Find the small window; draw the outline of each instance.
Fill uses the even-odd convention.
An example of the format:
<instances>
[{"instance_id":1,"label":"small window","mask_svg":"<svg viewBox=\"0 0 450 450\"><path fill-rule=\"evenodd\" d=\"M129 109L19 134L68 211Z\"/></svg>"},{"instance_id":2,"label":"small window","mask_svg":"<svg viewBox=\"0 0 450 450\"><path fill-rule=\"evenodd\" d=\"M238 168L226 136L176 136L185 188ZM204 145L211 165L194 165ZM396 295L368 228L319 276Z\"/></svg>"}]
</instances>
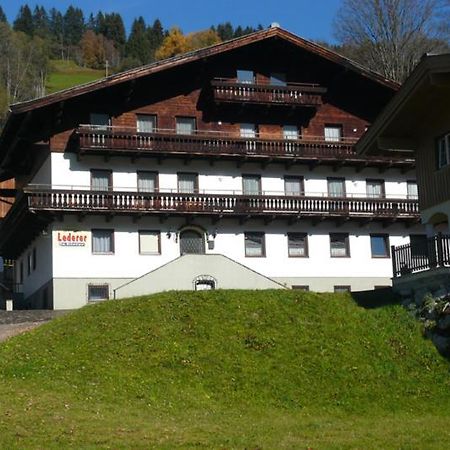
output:
<instances>
[{"instance_id":1,"label":"small window","mask_svg":"<svg viewBox=\"0 0 450 450\"><path fill-rule=\"evenodd\" d=\"M366 193L368 198L384 198L385 194L384 184L384 180L373 179L369 179L367 180L366 181Z\"/></svg>"},{"instance_id":2,"label":"small window","mask_svg":"<svg viewBox=\"0 0 450 450\"><path fill-rule=\"evenodd\" d=\"M437 139L437 168L439 169L448 165L450 165L450 133L448 133L443 136Z\"/></svg>"},{"instance_id":3,"label":"small window","mask_svg":"<svg viewBox=\"0 0 450 450\"><path fill-rule=\"evenodd\" d=\"M191 135L195 133L196 127L196 119L193 117L177 117L176 120L176 134L185 135Z\"/></svg>"},{"instance_id":4,"label":"small window","mask_svg":"<svg viewBox=\"0 0 450 450\"><path fill-rule=\"evenodd\" d=\"M261 176L257 175L242 175L242 183L243 195L261 195L262 192L261 187Z\"/></svg>"},{"instance_id":5,"label":"small window","mask_svg":"<svg viewBox=\"0 0 450 450\"><path fill-rule=\"evenodd\" d=\"M108 229L92 229L92 254L114 254L114 230Z\"/></svg>"},{"instance_id":6,"label":"small window","mask_svg":"<svg viewBox=\"0 0 450 450\"><path fill-rule=\"evenodd\" d=\"M29 276L31 274L32 268L32 253L28 253L27 258L27 275Z\"/></svg>"},{"instance_id":7,"label":"small window","mask_svg":"<svg viewBox=\"0 0 450 450\"><path fill-rule=\"evenodd\" d=\"M324 135L325 141L330 142L337 142L341 141L343 136L342 129L342 125L326 125L324 128Z\"/></svg>"},{"instance_id":8,"label":"small window","mask_svg":"<svg viewBox=\"0 0 450 450\"><path fill-rule=\"evenodd\" d=\"M408 180L407 183L407 198L413 200L417 200L418 198L418 186L416 181L414 180Z\"/></svg>"},{"instance_id":9,"label":"small window","mask_svg":"<svg viewBox=\"0 0 450 450\"><path fill-rule=\"evenodd\" d=\"M350 257L349 241L349 237L348 233L330 233L330 251L331 257Z\"/></svg>"},{"instance_id":10,"label":"small window","mask_svg":"<svg viewBox=\"0 0 450 450\"><path fill-rule=\"evenodd\" d=\"M309 291L309 286L307 285L292 285L291 289L292 288L294 290Z\"/></svg>"},{"instance_id":11,"label":"small window","mask_svg":"<svg viewBox=\"0 0 450 450\"><path fill-rule=\"evenodd\" d=\"M299 130L297 126L293 125L284 125L283 128L283 139L288 140L298 140L299 138Z\"/></svg>"},{"instance_id":12,"label":"small window","mask_svg":"<svg viewBox=\"0 0 450 450\"><path fill-rule=\"evenodd\" d=\"M32 270L35 271L37 267L37 252L36 248L33 248L32 255Z\"/></svg>"},{"instance_id":13,"label":"small window","mask_svg":"<svg viewBox=\"0 0 450 450\"><path fill-rule=\"evenodd\" d=\"M137 186L138 192L158 192L158 173L149 171L137 171Z\"/></svg>"},{"instance_id":14,"label":"small window","mask_svg":"<svg viewBox=\"0 0 450 450\"><path fill-rule=\"evenodd\" d=\"M237 79L238 83L249 84L254 84L255 80L254 72L251 70L243 70L239 69L238 71L237 69Z\"/></svg>"},{"instance_id":15,"label":"small window","mask_svg":"<svg viewBox=\"0 0 450 450\"><path fill-rule=\"evenodd\" d=\"M142 254L153 254L153 255L161 253L161 249L160 244L161 244L160 237L160 231L151 231L143 230L139 232L139 253Z\"/></svg>"},{"instance_id":16,"label":"small window","mask_svg":"<svg viewBox=\"0 0 450 450\"><path fill-rule=\"evenodd\" d=\"M198 174L185 172L177 174L178 178L178 192L183 193L193 193L198 192Z\"/></svg>"},{"instance_id":17,"label":"small window","mask_svg":"<svg viewBox=\"0 0 450 450\"><path fill-rule=\"evenodd\" d=\"M284 73L271 73L270 78L270 85L275 86L286 86L287 84L286 78L286 74Z\"/></svg>"},{"instance_id":18,"label":"small window","mask_svg":"<svg viewBox=\"0 0 450 450\"><path fill-rule=\"evenodd\" d=\"M288 233L288 253L289 257L308 257L307 233Z\"/></svg>"},{"instance_id":19,"label":"small window","mask_svg":"<svg viewBox=\"0 0 450 450\"><path fill-rule=\"evenodd\" d=\"M249 123L241 123L240 126L240 136L244 138L256 138L258 132L257 127L255 124Z\"/></svg>"},{"instance_id":20,"label":"small window","mask_svg":"<svg viewBox=\"0 0 450 450\"><path fill-rule=\"evenodd\" d=\"M387 258L390 256L389 249L389 238L387 234L371 234L370 236L371 248L371 252L372 258Z\"/></svg>"},{"instance_id":21,"label":"small window","mask_svg":"<svg viewBox=\"0 0 450 450\"><path fill-rule=\"evenodd\" d=\"M265 237L264 233L260 232L246 232L245 235L245 257L265 257Z\"/></svg>"},{"instance_id":22,"label":"small window","mask_svg":"<svg viewBox=\"0 0 450 450\"><path fill-rule=\"evenodd\" d=\"M303 196L304 194L304 182L303 177L286 176L284 180L285 194L287 196Z\"/></svg>"},{"instance_id":23,"label":"small window","mask_svg":"<svg viewBox=\"0 0 450 450\"><path fill-rule=\"evenodd\" d=\"M91 113L90 116L90 124L94 126L97 129L102 130L106 130L111 124L111 119L109 115L105 113Z\"/></svg>"},{"instance_id":24,"label":"small window","mask_svg":"<svg viewBox=\"0 0 450 450\"><path fill-rule=\"evenodd\" d=\"M112 172L109 170L95 169L91 171L91 190L98 191L107 191L112 189Z\"/></svg>"},{"instance_id":25,"label":"small window","mask_svg":"<svg viewBox=\"0 0 450 450\"><path fill-rule=\"evenodd\" d=\"M333 178L329 177L331 178L327 178L327 182L328 192L329 197L346 197L345 180L344 178Z\"/></svg>"},{"instance_id":26,"label":"small window","mask_svg":"<svg viewBox=\"0 0 450 450\"><path fill-rule=\"evenodd\" d=\"M96 301L105 300L109 299L109 285L107 284L99 285L89 284L88 287L88 301Z\"/></svg>"},{"instance_id":27,"label":"small window","mask_svg":"<svg viewBox=\"0 0 450 450\"><path fill-rule=\"evenodd\" d=\"M154 133L156 129L156 117L155 115L143 114L137 114L136 124L137 126L137 132L142 133Z\"/></svg>"},{"instance_id":28,"label":"small window","mask_svg":"<svg viewBox=\"0 0 450 450\"><path fill-rule=\"evenodd\" d=\"M335 285L334 288L334 293L350 293L351 291L351 286L347 285Z\"/></svg>"}]
</instances>

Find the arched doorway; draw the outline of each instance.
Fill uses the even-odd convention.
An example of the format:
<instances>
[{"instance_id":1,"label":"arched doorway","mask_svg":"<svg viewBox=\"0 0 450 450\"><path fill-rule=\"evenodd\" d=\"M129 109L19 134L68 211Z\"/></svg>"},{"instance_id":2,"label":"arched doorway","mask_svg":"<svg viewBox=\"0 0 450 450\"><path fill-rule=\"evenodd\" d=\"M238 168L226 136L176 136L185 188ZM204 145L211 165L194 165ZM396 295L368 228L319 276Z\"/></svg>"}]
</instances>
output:
<instances>
[{"instance_id":1,"label":"arched doorway","mask_svg":"<svg viewBox=\"0 0 450 450\"><path fill-rule=\"evenodd\" d=\"M439 213L441 212L437 213L436 213L429 219L428 224L430 224L433 228L433 233L435 234L440 233L447 234L449 233L449 229L448 216L444 213Z\"/></svg>"},{"instance_id":2,"label":"arched doorway","mask_svg":"<svg viewBox=\"0 0 450 450\"><path fill-rule=\"evenodd\" d=\"M191 229L181 231L180 236L180 251L181 255L188 254L205 254L205 242L204 235L198 231Z\"/></svg>"}]
</instances>

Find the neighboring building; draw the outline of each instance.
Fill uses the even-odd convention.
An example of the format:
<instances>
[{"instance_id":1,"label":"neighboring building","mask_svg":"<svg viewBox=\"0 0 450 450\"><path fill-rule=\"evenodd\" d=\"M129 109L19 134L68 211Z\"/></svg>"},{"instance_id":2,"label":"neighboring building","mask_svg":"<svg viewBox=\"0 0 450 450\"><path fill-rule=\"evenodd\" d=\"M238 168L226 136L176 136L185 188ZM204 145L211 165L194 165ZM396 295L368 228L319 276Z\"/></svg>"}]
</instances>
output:
<instances>
[{"instance_id":1,"label":"neighboring building","mask_svg":"<svg viewBox=\"0 0 450 450\"><path fill-rule=\"evenodd\" d=\"M356 156L354 145L397 90L398 86L334 53L279 28L270 28L241 38L159 62L29 102L14 105L0 140L1 177L14 177L20 192L0 231L0 247L3 255L16 260L16 283L22 285L25 299L31 307L75 308L97 299L129 296L170 289L249 288L291 288L324 291L364 290L391 284L390 245L409 244L409 236L423 232L419 223L413 158Z\"/></svg>"},{"instance_id":2,"label":"neighboring building","mask_svg":"<svg viewBox=\"0 0 450 450\"><path fill-rule=\"evenodd\" d=\"M406 295L413 293L418 297L422 297L426 292L450 293L450 239L449 235L450 201L450 53L437 55L425 55L393 99L389 103L357 146L359 152L368 155L377 155L412 154L417 159L417 173L419 201L422 222L426 227L427 235L414 236L410 244L397 247L394 252L394 286Z\"/></svg>"}]
</instances>

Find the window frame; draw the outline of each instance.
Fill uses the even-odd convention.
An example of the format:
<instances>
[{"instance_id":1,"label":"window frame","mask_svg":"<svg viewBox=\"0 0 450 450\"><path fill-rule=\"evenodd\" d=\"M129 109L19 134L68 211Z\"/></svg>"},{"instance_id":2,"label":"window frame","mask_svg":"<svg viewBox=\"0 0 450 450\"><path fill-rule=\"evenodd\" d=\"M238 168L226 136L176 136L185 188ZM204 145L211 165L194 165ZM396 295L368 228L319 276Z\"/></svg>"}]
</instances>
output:
<instances>
[{"instance_id":1,"label":"window frame","mask_svg":"<svg viewBox=\"0 0 450 450\"><path fill-rule=\"evenodd\" d=\"M102 284L98 284L90 283L87 286L87 301L90 302L97 302L107 300L111 299L110 298L110 285L106 283ZM96 289L103 288L107 292L107 296L105 298L93 299L90 298L90 289L92 288Z\"/></svg>"},{"instance_id":2,"label":"window frame","mask_svg":"<svg viewBox=\"0 0 450 450\"><path fill-rule=\"evenodd\" d=\"M157 128L157 122L158 118L157 114L147 113L136 113L136 132L145 134L146 133L152 133L156 132ZM150 117L154 119L154 125L153 130L152 132L144 131L139 130L139 119L145 117Z\"/></svg>"},{"instance_id":3,"label":"window frame","mask_svg":"<svg viewBox=\"0 0 450 450\"><path fill-rule=\"evenodd\" d=\"M436 166L437 170L450 166L450 131L449 131L441 135L436 138ZM445 164L441 160L441 146L442 142L444 147L443 149L446 157Z\"/></svg>"},{"instance_id":4,"label":"window frame","mask_svg":"<svg viewBox=\"0 0 450 450\"><path fill-rule=\"evenodd\" d=\"M407 199L414 200L418 200L418 186L417 180L407 180ZM413 195L409 193L409 187L411 186L414 185L416 189L417 193L417 194Z\"/></svg>"},{"instance_id":5,"label":"window frame","mask_svg":"<svg viewBox=\"0 0 450 450\"><path fill-rule=\"evenodd\" d=\"M333 288L334 293L351 293L351 285L334 285Z\"/></svg>"},{"instance_id":6,"label":"window frame","mask_svg":"<svg viewBox=\"0 0 450 450\"><path fill-rule=\"evenodd\" d=\"M142 193L149 192L159 192L159 172L157 171L143 170L137 170L136 173L136 179L137 183L136 184L137 192L144 192ZM139 178L140 174L151 174L155 175L155 186L154 191L150 191L142 190L139 187Z\"/></svg>"},{"instance_id":7,"label":"window frame","mask_svg":"<svg viewBox=\"0 0 450 450\"><path fill-rule=\"evenodd\" d=\"M32 271L35 271L37 267L37 250L35 246L32 251L32 261L31 259L32 265Z\"/></svg>"},{"instance_id":8,"label":"window frame","mask_svg":"<svg viewBox=\"0 0 450 450\"><path fill-rule=\"evenodd\" d=\"M389 235L386 233L372 233L368 236L370 236L371 256L371 258L376 259L389 259L390 257L390 246ZM372 239L375 238L382 238L385 246L386 252L385 254L381 255L374 254L373 250Z\"/></svg>"},{"instance_id":9,"label":"window frame","mask_svg":"<svg viewBox=\"0 0 450 450\"><path fill-rule=\"evenodd\" d=\"M385 185L385 180L381 179L370 178L366 179L366 196L367 198L380 199L384 199L386 198ZM379 183L381 186L381 195L379 196L370 195L368 191L369 183Z\"/></svg>"},{"instance_id":10,"label":"window frame","mask_svg":"<svg viewBox=\"0 0 450 450\"><path fill-rule=\"evenodd\" d=\"M113 189L113 171L109 169L101 169L93 168L95 169L90 169L90 187L91 191L94 191L93 186L93 173L96 172L101 172L108 173L108 189L105 191L95 191L98 192L111 192Z\"/></svg>"},{"instance_id":11,"label":"window frame","mask_svg":"<svg viewBox=\"0 0 450 450\"><path fill-rule=\"evenodd\" d=\"M94 228L96 229L91 229L91 253L94 255L114 255L115 253L115 233L114 229L108 228ZM107 252L102 252L94 251L94 233L99 231L104 232L109 232L110 234L111 241L110 246L111 250Z\"/></svg>"},{"instance_id":12,"label":"window frame","mask_svg":"<svg viewBox=\"0 0 450 450\"><path fill-rule=\"evenodd\" d=\"M330 251L330 257L333 258L349 258L351 257L350 250L350 242L349 233L329 233ZM345 251L345 255L333 255L333 249L332 245L333 243L332 239L338 237L336 236L340 236L344 237Z\"/></svg>"},{"instance_id":13,"label":"window frame","mask_svg":"<svg viewBox=\"0 0 450 450\"><path fill-rule=\"evenodd\" d=\"M239 84L250 84L248 85L256 84L256 75L254 70L246 69L236 69L236 82ZM240 79L240 73L244 74L245 73L250 74L251 72L252 77L251 81L245 80Z\"/></svg>"},{"instance_id":14,"label":"window frame","mask_svg":"<svg viewBox=\"0 0 450 450\"><path fill-rule=\"evenodd\" d=\"M199 176L198 172L177 172L177 191L178 193L187 194L195 194L199 193ZM182 192L180 188L180 175L193 175L195 176L194 185L194 191L192 192Z\"/></svg>"},{"instance_id":15,"label":"window frame","mask_svg":"<svg viewBox=\"0 0 450 450\"><path fill-rule=\"evenodd\" d=\"M327 193L328 197L333 198L345 198L347 197L346 186L346 178L344 177L327 177ZM342 181L343 187L343 195L341 196L337 196L331 195L330 190L330 182L333 181Z\"/></svg>"},{"instance_id":16,"label":"window frame","mask_svg":"<svg viewBox=\"0 0 450 450\"><path fill-rule=\"evenodd\" d=\"M142 255L161 255L161 230L157 230L141 229L142 230L138 230L138 244L139 254ZM158 248L157 252L146 252L142 251L141 244L141 234L143 233L153 233L157 235L158 243Z\"/></svg>"},{"instance_id":17,"label":"window frame","mask_svg":"<svg viewBox=\"0 0 450 450\"><path fill-rule=\"evenodd\" d=\"M191 136L197 134L197 119L195 116L191 116L179 115L180 116L175 116L175 134L182 136ZM181 119L188 119L193 121L193 128L192 132L188 134L180 133L178 131L178 120Z\"/></svg>"},{"instance_id":18,"label":"window frame","mask_svg":"<svg viewBox=\"0 0 450 450\"><path fill-rule=\"evenodd\" d=\"M244 232L244 241L245 257L248 258L262 258L266 257L266 250L265 233L263 232L256 232L250 231L248 232ZM261 237L261 254L255 255L249 255L247 251L247 241L250 240L249 237L250 235Z\"/></svg>"},{"instance_id":19,"label":"window frame","mask_svg":"<svg viewBox=\"0 0 450 450\"><path fill-rule=\"evenodd\" d=\"M308 233L304 232L288 232L287 235L288 257L291 258L308 258L309 256L308 237ZM299 236L303 237L304 241L304 253L303 255L299 255L291 254L291 250L294 249L289 245L290 243L290 238L294 236Z\"/></svg>"},{"instance_id":20,"label":"window frame","mask_svg":"<svg viewBox=\"0 0 450 450\"><path fill-rule=\"evenodd\" d=\"M242 174L241 176L242 190L242 195L250 195L248 196L254 195L261 196L262 194L262 178L260 174L252 174L246 173L248 174ZM248 179L250 178L257 179L258 183L258 193L246 193L244 187L245 186L244 179Z\"/></svg>"},{"instance_id":21,"label":"window frame","mask_svg":"<svg viewBox=\"0 0 450 450\"><path fill-rule=\"evenodd\" d=\"M331 143L342 142L344 138L344 129L343 124L335 123L328 123L324 124L324 141L327 142ZM339 129L339 138L337 139L330 139L332 138L326 136L326 130L328 129Z\"/></svg>"},{"instance_id":22,"label":"window frame","mask_svg":"<svg viewBox=\"0 0 450 450\"><path fill-rule=\"evenodd\" d=\"M300 291L309 292L310 290L310 289L309 285L291 285L291 290L296 290Z\"/></svg>"},{"instance_id":23,"label":"window frame","mask_svg":"<svg viewBox=\"0 0 450 450\"><path fill-rule=\"evenodd\" d=\"M291 180L298 180L299 182L300 188L300 192L298 196L302 196L301 197L305 196L305 194L304 177L300 175L299 176L291 175L286 175L288 176L284 176L284 195L288 197L294 197L298 195L289 194L286 189L286 181Z\"/></svg>"}]
</instances>

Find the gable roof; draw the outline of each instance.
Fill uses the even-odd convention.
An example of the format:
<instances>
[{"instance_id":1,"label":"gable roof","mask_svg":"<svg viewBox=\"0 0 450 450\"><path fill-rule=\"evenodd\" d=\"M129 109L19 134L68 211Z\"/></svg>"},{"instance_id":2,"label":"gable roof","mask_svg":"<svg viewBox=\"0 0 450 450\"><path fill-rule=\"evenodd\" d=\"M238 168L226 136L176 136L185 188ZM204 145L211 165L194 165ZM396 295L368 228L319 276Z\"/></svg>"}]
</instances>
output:
<instances>
[{"instance_id":1,"label":"gable roof","mask_svg":"<svg viewBox=\"0 0 450 450\"><path fill-rule=\"evenodd\" d=\"M10 109L13 114L18 114L78 96L152 74L174 67L188 63L193 62L270 38L281 38L299 47L340 65L369 79L395 90L399 88L399 84L347 58L324 47L300 37L279 27L272 27L221 43L179 55L147 65L132 69L95 81L54 93L40 98L11 105Z\"/></svg>"}]
</instances>

